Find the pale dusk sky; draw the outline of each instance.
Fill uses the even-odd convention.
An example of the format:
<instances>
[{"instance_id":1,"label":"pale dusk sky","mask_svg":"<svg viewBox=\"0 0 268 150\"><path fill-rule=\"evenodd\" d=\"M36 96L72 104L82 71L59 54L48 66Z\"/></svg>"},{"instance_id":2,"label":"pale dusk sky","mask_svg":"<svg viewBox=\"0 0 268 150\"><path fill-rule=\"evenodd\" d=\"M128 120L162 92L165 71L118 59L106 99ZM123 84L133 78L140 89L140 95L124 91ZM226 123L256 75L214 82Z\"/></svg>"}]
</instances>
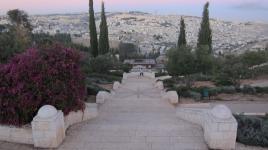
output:
<instances>
[{"instance_id":1,"label":"pale dusk sky","mask_svg":"<svg viewBox=\"0 0 268 150\"><path fill-rule=\"evenodd\" d=\"M106 4L106 11L141 11L154 13L161 14L177 14L197 16L202 16L202 10L204 3L208 0L104 0ZM227 20L252 21L263 21L268 22L268 0L209 0L211 3L210 7L211 17L216 18ZM18 8L24 10L30 14L73 13L88 12L88 0L0 0L0 13L1 15L5 14L8 10ZM100 10L100 6L101 0L94 0L95 5L95 12L98 12Z\"/></svg>"}]
</instances>

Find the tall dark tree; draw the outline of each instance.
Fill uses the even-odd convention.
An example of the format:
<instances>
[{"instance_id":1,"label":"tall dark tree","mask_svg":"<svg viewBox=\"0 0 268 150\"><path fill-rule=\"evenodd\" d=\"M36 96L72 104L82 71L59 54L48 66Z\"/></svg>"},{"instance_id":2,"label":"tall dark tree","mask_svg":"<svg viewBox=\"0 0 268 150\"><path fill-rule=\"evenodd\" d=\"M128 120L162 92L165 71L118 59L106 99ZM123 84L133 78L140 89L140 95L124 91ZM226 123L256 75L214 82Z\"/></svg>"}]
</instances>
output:
<instances>
[{"instance_id":1,"label":"tall dark tree","mask_svg":"<svg viewBox=\"0 0 268 150\"><path fill-rule=\"evenodd\" d=\"M102 7L101 18L100 29L99 44L99 54L105 54L109 52L109 44L108 29L106 17L105 12L104 2L102 2Z\"/></svg>"},{"instance_id":2,"label":"tall dark tree","mask_svg":"<svg viewBox=\"0 0 268 150\"><path fill-rule=\"evenodd\" d=\"M11 10L7 12L7 17L8 15L9 21L10 21L12 25L17 27L20 26L29 30L30 31L32 31L32 24L31 26L30 22L28 18L28 14L25 11L17 9L13 9L15 10Z\"/></svg>"},{"instance_id":3,"label":"tall dark tree","mask_svg":"<svg viewBox=\"0 0 268 150\"><path fill-rule=\"evenodd\" d=\"M2 25L0 28L1 28L0 37L0 63L4 63L8 62L8 60L16 54L23 52L23 51L31 46L32 34L32 27L28 18L28 16L26 12L22 10L16 9L7 12L7 14L10 24L8 25Z\"/></svg>"},{"instance_id":4,"label":"tall dark tree","mask_svg":"<svg viewBox=\"0 0 268 150\"><path fill-rule=\"evenodd\" d=\"M98 42L97 33L95 20L94 9L93 4L93 0L89 0L89 22L90 42L92 54L95 57L99 56L98 55Z\"/></svg>"},{"instance_id":5,"label":"tall dark tree","mask_svg":"<svg viewBox=\"0 0 268 150\"><path fill-rule=\"evenodd\" d=\"M180 32L177 46L179 47L184 46L186 46L187 43L186 38L185 23L183 18L181 16L180 27Z\"/></svg>"},{"instance_id":6,"label":"tall dark tree","mask_svg":"<svg viewBox=\"0 0 268 150\"><path fill-rule=\"evenodd\" d=\"M198 49L202 46L208 46L209 48L209 53L212 54L212 31L210 27L209 16L209 2L207 2L204 7L203 14L202 22L201 23L201 27L199 31L198 40L197 49Z\"/></svg>"}]
</instances>

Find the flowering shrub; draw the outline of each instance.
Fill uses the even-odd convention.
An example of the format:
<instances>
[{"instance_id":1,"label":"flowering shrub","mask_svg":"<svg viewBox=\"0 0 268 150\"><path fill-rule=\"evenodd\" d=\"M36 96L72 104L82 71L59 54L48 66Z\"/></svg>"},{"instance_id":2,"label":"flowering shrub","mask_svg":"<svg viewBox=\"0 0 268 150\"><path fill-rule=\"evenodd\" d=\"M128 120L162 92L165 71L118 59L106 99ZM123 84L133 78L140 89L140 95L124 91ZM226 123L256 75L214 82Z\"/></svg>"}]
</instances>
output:
<instances>
[{"instance_id":1,"label":"flowering shrub","mask_svg":"<svg viewBox=\"0 0 268 150\"><path fill-rule=\"evenodd\" d=\"M39 108L46 104L55 106L58 109L63 111L65 115L72 111L84 109L84 102L86 94L85 81L80 69L80 54L74 50L55 45L49 48L40 50L34 49L29 49L24 53L16 56L7 64L0 66L0 124L17 125L22 125L31 122L33 118L36 114Z\"/></svg>"}]
</instances>

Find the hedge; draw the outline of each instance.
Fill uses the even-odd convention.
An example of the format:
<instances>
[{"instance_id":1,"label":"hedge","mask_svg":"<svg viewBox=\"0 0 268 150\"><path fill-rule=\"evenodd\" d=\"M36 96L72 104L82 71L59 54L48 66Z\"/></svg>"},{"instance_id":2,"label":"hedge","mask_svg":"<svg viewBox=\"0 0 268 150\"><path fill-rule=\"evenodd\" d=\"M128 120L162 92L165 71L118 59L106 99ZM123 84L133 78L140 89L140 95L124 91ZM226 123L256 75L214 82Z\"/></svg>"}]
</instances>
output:
<instances>
[{"instance_id":1,"label":"hedge","mask_svg":"<svg viewBox=\"0 0 268 150\"><path fill-rule=\"evenodd\" d=\"M235 115L235 117L238 123L237 140L237 141L246 145L257 146L268 147L268 118L266 117L258 117L239 115Z\"/></svg>"},{"instance_id":2,"label":"hedge","mask_svg":"<svg viewBox=\"0 0 268 150\"><path fill-rule=\"evenodd\" d=\"M99 86L95 84L89 84L91 85L87 85L87 94L90 95L95 95L96 96L97 95L99 91L105 91L110 92L110 91Z\"/></svg>"}]
</instances>

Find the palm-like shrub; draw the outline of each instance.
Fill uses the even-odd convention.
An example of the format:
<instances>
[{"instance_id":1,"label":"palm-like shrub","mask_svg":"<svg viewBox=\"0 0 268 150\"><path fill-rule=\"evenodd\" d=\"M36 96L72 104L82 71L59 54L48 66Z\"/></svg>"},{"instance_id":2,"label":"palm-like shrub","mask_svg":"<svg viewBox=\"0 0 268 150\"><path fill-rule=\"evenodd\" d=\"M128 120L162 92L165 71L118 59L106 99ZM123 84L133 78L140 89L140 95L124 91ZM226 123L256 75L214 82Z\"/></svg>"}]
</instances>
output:
<instances>
[{"instance_id":1,"label":"palm-like shrub","mask_svg":"<svg viewBox=\"0 0 268 150\"><path fill-rule=\"evenodd\" d=\"M36 114L39 108L46 104L55 106L57 109L62 110L66 115L71 111L80 110L84 108L84 102L86 93L85 80L80 68L80 62L81 58L79 52L56 45L49 48L40 50L34 49L29 49L24 53L16 56L7 64L0 66L0 124L17 125L22 125L30 122Z\"/></svg>"}]
</instances>

